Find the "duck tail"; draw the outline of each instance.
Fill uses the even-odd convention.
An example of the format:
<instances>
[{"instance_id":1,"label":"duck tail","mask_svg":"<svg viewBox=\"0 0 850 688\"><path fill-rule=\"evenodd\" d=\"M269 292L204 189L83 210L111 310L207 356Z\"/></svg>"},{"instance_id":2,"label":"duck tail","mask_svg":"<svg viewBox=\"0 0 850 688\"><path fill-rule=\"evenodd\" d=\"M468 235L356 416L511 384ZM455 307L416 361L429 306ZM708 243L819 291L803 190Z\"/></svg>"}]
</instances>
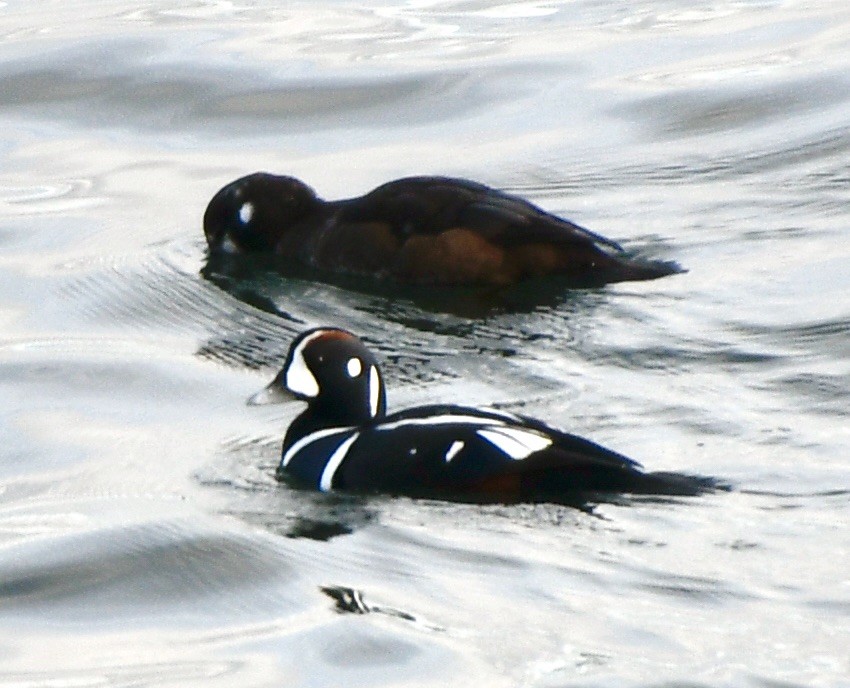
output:
<instances>
[{"instance_id":1,"label":"duck tail","mask_svg":"<svg viewBox=\"0 0 850 688\"><path fill-rule=\"evenodd\" d=\"M727 483L714 477L689 474L682 474L670 472L653 472L642 474L641 479L635 482L630 491L633 494L667 496L695 496L707 493L722 491L729 491L732 487Z\"/></svg>"},{"instance_id":2,"label":"duck tail","mask_svg":"<svg viewBox=\"0 0 850 688\"><path fill-rule=\"evenodd\" d=\"M628 281L637 281L652 280L671 275L687 272L680 264L674 261L670 261L621 256L611 256L610 275L609 282Z\"/></svg>"}]
</instances>

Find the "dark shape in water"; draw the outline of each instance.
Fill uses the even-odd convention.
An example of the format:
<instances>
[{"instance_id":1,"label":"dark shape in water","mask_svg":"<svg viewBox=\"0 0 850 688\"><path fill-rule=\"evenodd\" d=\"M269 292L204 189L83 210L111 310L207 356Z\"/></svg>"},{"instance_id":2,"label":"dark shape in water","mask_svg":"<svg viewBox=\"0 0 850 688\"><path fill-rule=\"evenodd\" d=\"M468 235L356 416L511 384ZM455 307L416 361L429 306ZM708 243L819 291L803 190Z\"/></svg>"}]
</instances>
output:
<instances>
[{"instance_id":1,"label":"dark shape in water","mask_svg":"<svg viewBox=\"0 0 850 688\"><path fill-rule=\"evenodd\" d=\"M392 494L470 502L551 502L579 507L608 494L690 496L725 487L714 478L673 473L646 473L636 461L586 439L553 428L536 419L498 411L448 405L418 407L387 415L383 381L375 355L353 334L336 328L318 328L302 333L293 341L283 368L270 385L251 400L257 404L283 396L308 402L308 409L293 421L285 436L277 478L313 490Z\"/></svg>"},{"instance_id":2,"label":"dark shape in water","mask_svg":"<svg viewBox=\"0 0 850 688\"><path fill-rule=\"evenodd\" d=\"M581 287L598 286L612 282L654 279L683 271L676 263L628 257L618 243L545 211L525 200L468 180L440 177L412 177L389 182L360 197L326 202L299 179L256 172L226 185L212 198L204 215L204 231L212 253L267 253L323 274L359 275L398 284L460 286L505 286L538 276L561 275L565 286Z\"/></svg>"},{"instance_id":3,"label":"dark shape in water","mask_svg":"<svg viewBox=\"0 0 850 688\"><path fill-rule=\"evenodd\" d=\"M343 613L366 614L372 611L366 604L360 591L355 589L343 586L323 586L319 589L329 597L334 600L336 611Z\"/></svg>"},{"instance_id":4,"label":"dark shape in water","mask_svg":"<svg viewBox=\"0 0 850 688\"><path fill-rule=\"evenodd\" d=\"M380 613L399 618L408 621L417 621L416 617L406 612L392 608L374 605L367 605L362 592L353 588L342 586L323 586L319 589L335 602L335 608L338 613L350 613L357 614Z\"/></svg>"},{"instance_id":5,"label":"dark shape in water","mask_svg":"<svg viewBox=\"0 0 850 688\"><path fill-rule=\"evenodd\" d=\"M566 313L586 312L594 307L605 294L588 290L571 289L575 283L561 275L549 275L527 279L510 286L466 285L459 286L403 284L361 275L345 274L313 269L267 253L230 254L224 253L211 253L201 271L202 278L251 307L291 321L296 319L283 308L304 291L305 285L319 281L358 295L350 301L353 307L370 312L383 319L411 324L400 317L412 308L431 326L430 314L449 314L469 320L479 320L496 314L529 313L543 307L565 309ZM415 326L419 330L430 331L430 326Z\"/></svg>"},{"instance_id":6,"label":"dark shape in water","mask_svg":"<svg viewBox=\"0 0 850 688\"><path fill-rule=\"evenodd\" d=\"M353 530L352 526L341 522L333 521L324 521L312 519L299 518L290 529L286 532L286 536L294 539L303 538L326 542L337 536L352 534Z\"/></svg>"}]
</instances>

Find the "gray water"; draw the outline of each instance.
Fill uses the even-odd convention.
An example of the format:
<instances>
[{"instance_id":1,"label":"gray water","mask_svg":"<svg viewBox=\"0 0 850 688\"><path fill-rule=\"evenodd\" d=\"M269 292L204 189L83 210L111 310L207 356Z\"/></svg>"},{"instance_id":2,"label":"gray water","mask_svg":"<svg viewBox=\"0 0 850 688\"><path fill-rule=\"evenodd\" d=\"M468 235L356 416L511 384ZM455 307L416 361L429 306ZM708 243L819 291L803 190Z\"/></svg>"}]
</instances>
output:
<instances>
[{"instance_id":1,"label":"gray water","mask_svg":"<svg viewBox=\"0 0 850 688\"><path fill-rule=\"evenodd\" d=\"M652 0L646 3L438 1L249 3L156 1L10 2L0 8L0 687L179 686L850 686L850 247L850 10L844 1ZM200 222L206 203L220 185L256 169L299 176L326 198L351 196L403 175L436 173L468 177L517 193L649 256L680 261L690 272L666 279L549 296L539 304L433 304L253 272L242 277L209 269ZM735 484L733 492L674 501L630 500L600 505L591 513L555 506L481 506L382 498L364 500L293 492L272 479L282 435L298 406L253 408L244 401L274 374L294 333L318 324L343 325L363 335L385 361L390 406L457 400L529 413L630 455L651 469L713 474ZM334 601L354 591L363 597L359 607Z\"/></svg>"}]
</instances>

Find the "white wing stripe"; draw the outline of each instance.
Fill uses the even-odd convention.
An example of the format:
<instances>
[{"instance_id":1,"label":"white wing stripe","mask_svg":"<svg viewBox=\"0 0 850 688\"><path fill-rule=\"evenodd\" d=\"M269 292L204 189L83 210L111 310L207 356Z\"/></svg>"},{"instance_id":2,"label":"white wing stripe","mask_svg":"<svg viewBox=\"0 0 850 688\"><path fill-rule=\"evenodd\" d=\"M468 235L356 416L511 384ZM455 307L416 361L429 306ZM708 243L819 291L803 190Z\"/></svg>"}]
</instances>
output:
<instances>
[{"instance_id":1,"label":"white wing stripe","mask_svg":"<svg viewBox=\"0 0 850 688\"><path fill-rule=\"evenodd\" d=\"M451 462L454 457L461 451L465 445L464 441L457 440L452 443L447 451L445 455L445 462L447 463Z\"/></svg>"},{"instance_id":2,"label":"white wing stripe","mask_svg":"<svg viewBox=\"0 0 850 688\"><path fill-rule=\"evenodd\" d=\"M497 419L487 418L483 418L478 416L457 414L459 415L451 415L433 416L425 418L418 418L404 419L387 423L382 423L374 427L378 431L392 430L409 425L442 425L455 423L464 424L471 424L482 427L499 427L504 426L503 422Z\"/></svg>"},{"instance_id":3,"label":"white wing stripe","mask_svg":"<svg viewBox=\"0 0 850 688\"><path fill-rule=\"evenodd\" d=\"M515 460L524 459L531 454L552 445L552 440L544 435L529 430L507 427L497 427L478 429L477 434L492 444L511 458Z\"/></svg>"}]
</instances>

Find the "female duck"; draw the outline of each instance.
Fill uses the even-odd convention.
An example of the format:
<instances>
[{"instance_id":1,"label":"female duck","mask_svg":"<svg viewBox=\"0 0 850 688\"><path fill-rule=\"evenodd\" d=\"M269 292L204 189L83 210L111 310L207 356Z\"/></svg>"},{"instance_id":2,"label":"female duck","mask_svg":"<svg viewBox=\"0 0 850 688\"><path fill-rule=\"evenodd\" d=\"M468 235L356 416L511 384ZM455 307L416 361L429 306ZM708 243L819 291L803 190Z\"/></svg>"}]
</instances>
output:
<instances>
[{"instance_id":1,"label":"female duck","mask_svg":"<svg viewBox=\"0 0 850 688\"><path fill-rule=\"evenodd\" d=\"M360 197L324 202L304 183L293 177L254 173L226 185L210 200L204 216L204 232L212 253L264 252L324 273L368 276L403 284L472 285L509 285L530 277L560 274L573 286L588 286L621 281L654 279L682 271L675 263L628 258L617 243L545 211L524 200L468 180L439 177L411 177L387 183Z\"/></svg>"},{"instance_id":2,"label":"female duck","mask_svg":"<svg viewBox=\"0 0 850 688\"><path fill-rule=\"evenodd\" d=\"M284 395L307 402L307 409L293 421L286 434L277 478L322 491L339 490L490 502L547 501L573 504L600 493L622 493L672 495L694 495L720 486L715 480L706 477L664 473L645 473L637 462L586 439L551 428L538 420L503 412L450 405L423 406L387 415L385 391L378 363L371 351L354 335L341 329L318 328L303 333L294 340L281 373L252 400L258 404Z\"/></svg>"}]
</instances>

